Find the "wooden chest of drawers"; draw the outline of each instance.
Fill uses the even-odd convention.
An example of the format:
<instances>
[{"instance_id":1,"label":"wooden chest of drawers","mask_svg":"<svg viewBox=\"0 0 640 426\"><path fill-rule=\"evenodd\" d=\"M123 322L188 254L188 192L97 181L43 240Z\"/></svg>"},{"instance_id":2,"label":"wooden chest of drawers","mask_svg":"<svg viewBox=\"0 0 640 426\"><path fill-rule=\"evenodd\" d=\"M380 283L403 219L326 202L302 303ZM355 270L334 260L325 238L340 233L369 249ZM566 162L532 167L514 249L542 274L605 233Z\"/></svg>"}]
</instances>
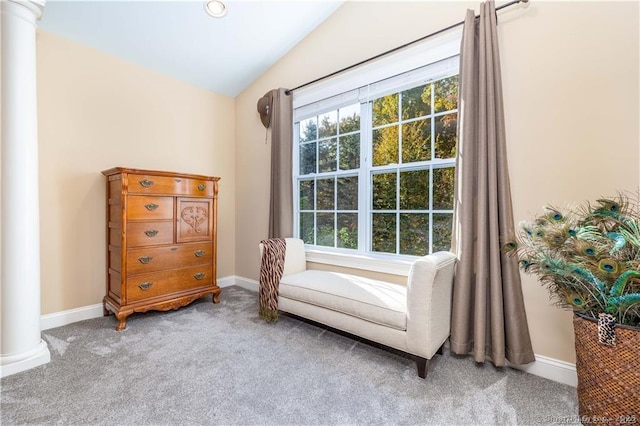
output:
<instances>
[{"instance_id":1,"label":"wooden chest of drawers","mask_svg":"<svg viewBox=\"0 0 640 426\"><path fill-rule=\"evenodd\" d=\"M104 313L114 312L118 321L116 330L120 331L126 328L126 318L134 312L177 309L209 294L213 295L213 302L218 304L220 291L216 281L216 226L218 183L219 178L187 174L131 169L118 167L101 172L107 177L107 274L106 295L104 299Z\"/></svg>"}]
</instances>

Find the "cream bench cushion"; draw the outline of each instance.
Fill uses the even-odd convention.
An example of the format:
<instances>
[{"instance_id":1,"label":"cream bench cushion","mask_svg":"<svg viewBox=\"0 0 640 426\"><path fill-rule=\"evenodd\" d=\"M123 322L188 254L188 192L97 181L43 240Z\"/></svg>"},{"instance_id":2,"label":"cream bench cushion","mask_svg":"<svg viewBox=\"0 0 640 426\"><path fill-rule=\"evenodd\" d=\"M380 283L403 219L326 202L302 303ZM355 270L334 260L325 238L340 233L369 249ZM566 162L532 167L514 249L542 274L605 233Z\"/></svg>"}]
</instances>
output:
<instances>
[{"instance_id":1,"label":"cream bench cushion","mask_svg":"<svg viewBox=\"0 0 640 426\"><path fill-rule=\"evenodd\" d=\"M357 317L364 320L400 330L406 330L406 287L399 285L343 273L313 270L308 270L296 274L283 276L279 285L279 296L288 298Z\"/></svg>"}]
</instances>

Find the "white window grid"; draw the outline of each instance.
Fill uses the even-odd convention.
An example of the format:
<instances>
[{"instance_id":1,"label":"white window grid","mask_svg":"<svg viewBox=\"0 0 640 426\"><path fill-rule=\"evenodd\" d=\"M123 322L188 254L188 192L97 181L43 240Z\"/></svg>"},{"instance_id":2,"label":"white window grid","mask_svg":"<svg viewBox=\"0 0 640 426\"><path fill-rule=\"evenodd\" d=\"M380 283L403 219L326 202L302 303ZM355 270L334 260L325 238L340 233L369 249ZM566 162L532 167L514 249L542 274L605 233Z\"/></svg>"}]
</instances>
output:
<instances>
[{"instance_id":1,"label":"white window grid","mask_svg":"<svg viewBox=\"0 0 640 426\"><path fill-rule=\"evenodd\" d=\"M328 106L323 111L304 106L313 112L298 115L294 124L293 164L294 196L294 236L300 236L300 213L314 213L314 248L329 251L374 255L382 257L415 257L400 254L400 213L420 213L429 215L429 244L428 253L433 251L433 214L452 214L453 210L433 209L433 185L429 184L429 208L425 210L401 210L399 203L399 176L402 171L429 169L429 180L433 183L433 173L435 169L455 166L455 158L443 159L435 158L436 119L444 115L457 114L457 109L450 110L402 120L402 102L399 95L398 122L375 127L375 129L407 123L429 118L431 129L431 160L407 163L402 163L402 133L399 127L399 145L398 149L399 163L376 166L372 166L372 104L373 98L360 99L360 130L341 135L339 117L337 123L337 135L302 143L316 143L316 172L301 175L299 162L300 148L300 122L315 115L317 124L316 136L319 136L319 116L354 103L353 95L339 95L343 100L320 102ZM373 190L372 180L375 173L395 172L397 176L396 192L396 210L375 210L375 213L396 213L396 253L372 252ZM334 247L315 245L317 238L317 213L333 213L336 226L338 213L358 213L358 249L346 249L337 247L337 232L334 228ZM354 174L354 170L340 170L339 136L360 133L360 167ZM346 176L358 176L358 202L359 210L337 210L337 179ZM330 172L318 172L320 141L335 138L337 142L336 154L337 170ZM334 210L316 210L317 180L334 177ZM399 85L385 93L375 92L376 99L389 94L398 93L411 88L441 80L458 74L458 69L450 66L444 71L439 70L438 74L417 83ZM314 192L313 209L300 210L300 181L314 180ZM435 90L431 90L431 105L434 105ZM363 189L362 182L367 182L366 187L368 191Z\"/></svg>"}]
</instances>

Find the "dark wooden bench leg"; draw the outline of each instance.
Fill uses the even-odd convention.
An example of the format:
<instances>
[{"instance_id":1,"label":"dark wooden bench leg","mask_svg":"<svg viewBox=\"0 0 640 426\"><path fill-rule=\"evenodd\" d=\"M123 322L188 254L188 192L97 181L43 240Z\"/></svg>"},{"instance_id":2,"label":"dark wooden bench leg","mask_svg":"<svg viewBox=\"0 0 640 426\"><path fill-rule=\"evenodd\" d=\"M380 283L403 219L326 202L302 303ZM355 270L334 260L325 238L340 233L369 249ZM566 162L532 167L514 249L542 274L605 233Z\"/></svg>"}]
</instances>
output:
<instances>
[{"instance_id":1,"label":"dark wooden bench leg","mask_svg":"<svg viewBox=\"0 0 640 426\"><path fill-rule=\"evenodd\" d=\"M415 358L419 377L425 379L427 375L427 373L429 361L428 359L417 356Z\"/></svg>"},{"instance_id":2,"label":"dark wooden bench leg","mask_svg":"<svg viewBox=\"0 0 640 426\"><path fill-rule=\"evenodd\" d=\"M425 379L427 375L429 362L430 360L422 357L416 356L414 356L415 358L418 371L418 376L421 378ZM436 353L440 355L444 355L444 342L439 348Z\"/></svg>"}]
</instances>

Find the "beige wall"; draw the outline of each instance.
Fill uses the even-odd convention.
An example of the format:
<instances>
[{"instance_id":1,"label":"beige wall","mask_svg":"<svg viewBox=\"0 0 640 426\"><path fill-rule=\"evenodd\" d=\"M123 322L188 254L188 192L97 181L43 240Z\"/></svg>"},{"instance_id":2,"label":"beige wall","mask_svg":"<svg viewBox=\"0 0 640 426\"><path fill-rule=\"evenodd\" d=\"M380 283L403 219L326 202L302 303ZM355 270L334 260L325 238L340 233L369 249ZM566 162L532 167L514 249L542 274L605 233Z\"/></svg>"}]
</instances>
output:
<instances>
[{"instance_id":1,"label":"beige wall","mask_svg":"<svg viewBox=\"0 0 640 426\"><path fill-rule=\"evenodd\" d=\"M614 195L617 190L637 190L640 181L638 157L640 144L639 124L639 41L638 2L554 3L534 4L522 18L504 21L502 27L505 99L515 218L525 219L540 211L545 203L562 205L572 201L593 200L603 195ZM570 323L570 314L549 306L548 294L532 277L524 276L523 285L532 336L537 353L574 362L573 333Z\"/></svg>"},{"instance_id":2,"label":"beige wall","mask_svg":"<svg viewBox=\"0 0 640 426\"><path fill-rule=\"evenodd\" d=\"M100 303L105 291L105 179L100 171L116 166L220 176L218 255L218 277L234 275L235 250L234 99L177 80L43 31L38 31L37 38L41 240L42 310L44 314Z\"/></svg>"},{"instance_id":3,"label":"beige wall","mask_svg":"<svg viewBox=\"0 0 640 426\"><path fill-rule=\"evenodd\" d=\"M255 109L257 99L273 87L293 87L463 19L465 8L478 8L478 2L393 2L348 2L235 100L208 91L38 30L38 99L40 159L42 314L99 303L104 294L104 179L99 171L115 166L157 169L221 176L220 191L218 277L234 275L258 279L257 243L267 235L269 147ZM534 1L526 9L514 8L499 12L503 80L515 216L518 221L537 213L545 203L561 204L611 194L620 189L637 189L640 184L639 85L639 8L637 2L556 2ZM549 305L548 295L532 277L524 276L523 285L535 353L573 363L573 335L569 314Z\"/></svg>"},{"instance_id":4,"label":"beige wall","mask_svg":"<svg viewBox=\"0 0 640 426\"><path fill-rule=\"evenodd\" d=\"M639 188L639 166L639 31L637 2L555 2L533 1L524 9L516 7L498 12L509 156L515 217L518 222L540 211L545 203L561 204ZM255 110L257 99L272 88L296 86L463 19L466 8L478 8L478 2L392 2L348 2L259 79L236 98L236 117L241 117L236 128L237 161L236 174L236 275L257 279L259 263L256 244L267 235L269 148L264 141L264 130ZM523 287L534 350L539 355L574 362L573 337L570 314L550 306L547 292L532 277L524 276Z\"/></svg>"}]
</instances>

